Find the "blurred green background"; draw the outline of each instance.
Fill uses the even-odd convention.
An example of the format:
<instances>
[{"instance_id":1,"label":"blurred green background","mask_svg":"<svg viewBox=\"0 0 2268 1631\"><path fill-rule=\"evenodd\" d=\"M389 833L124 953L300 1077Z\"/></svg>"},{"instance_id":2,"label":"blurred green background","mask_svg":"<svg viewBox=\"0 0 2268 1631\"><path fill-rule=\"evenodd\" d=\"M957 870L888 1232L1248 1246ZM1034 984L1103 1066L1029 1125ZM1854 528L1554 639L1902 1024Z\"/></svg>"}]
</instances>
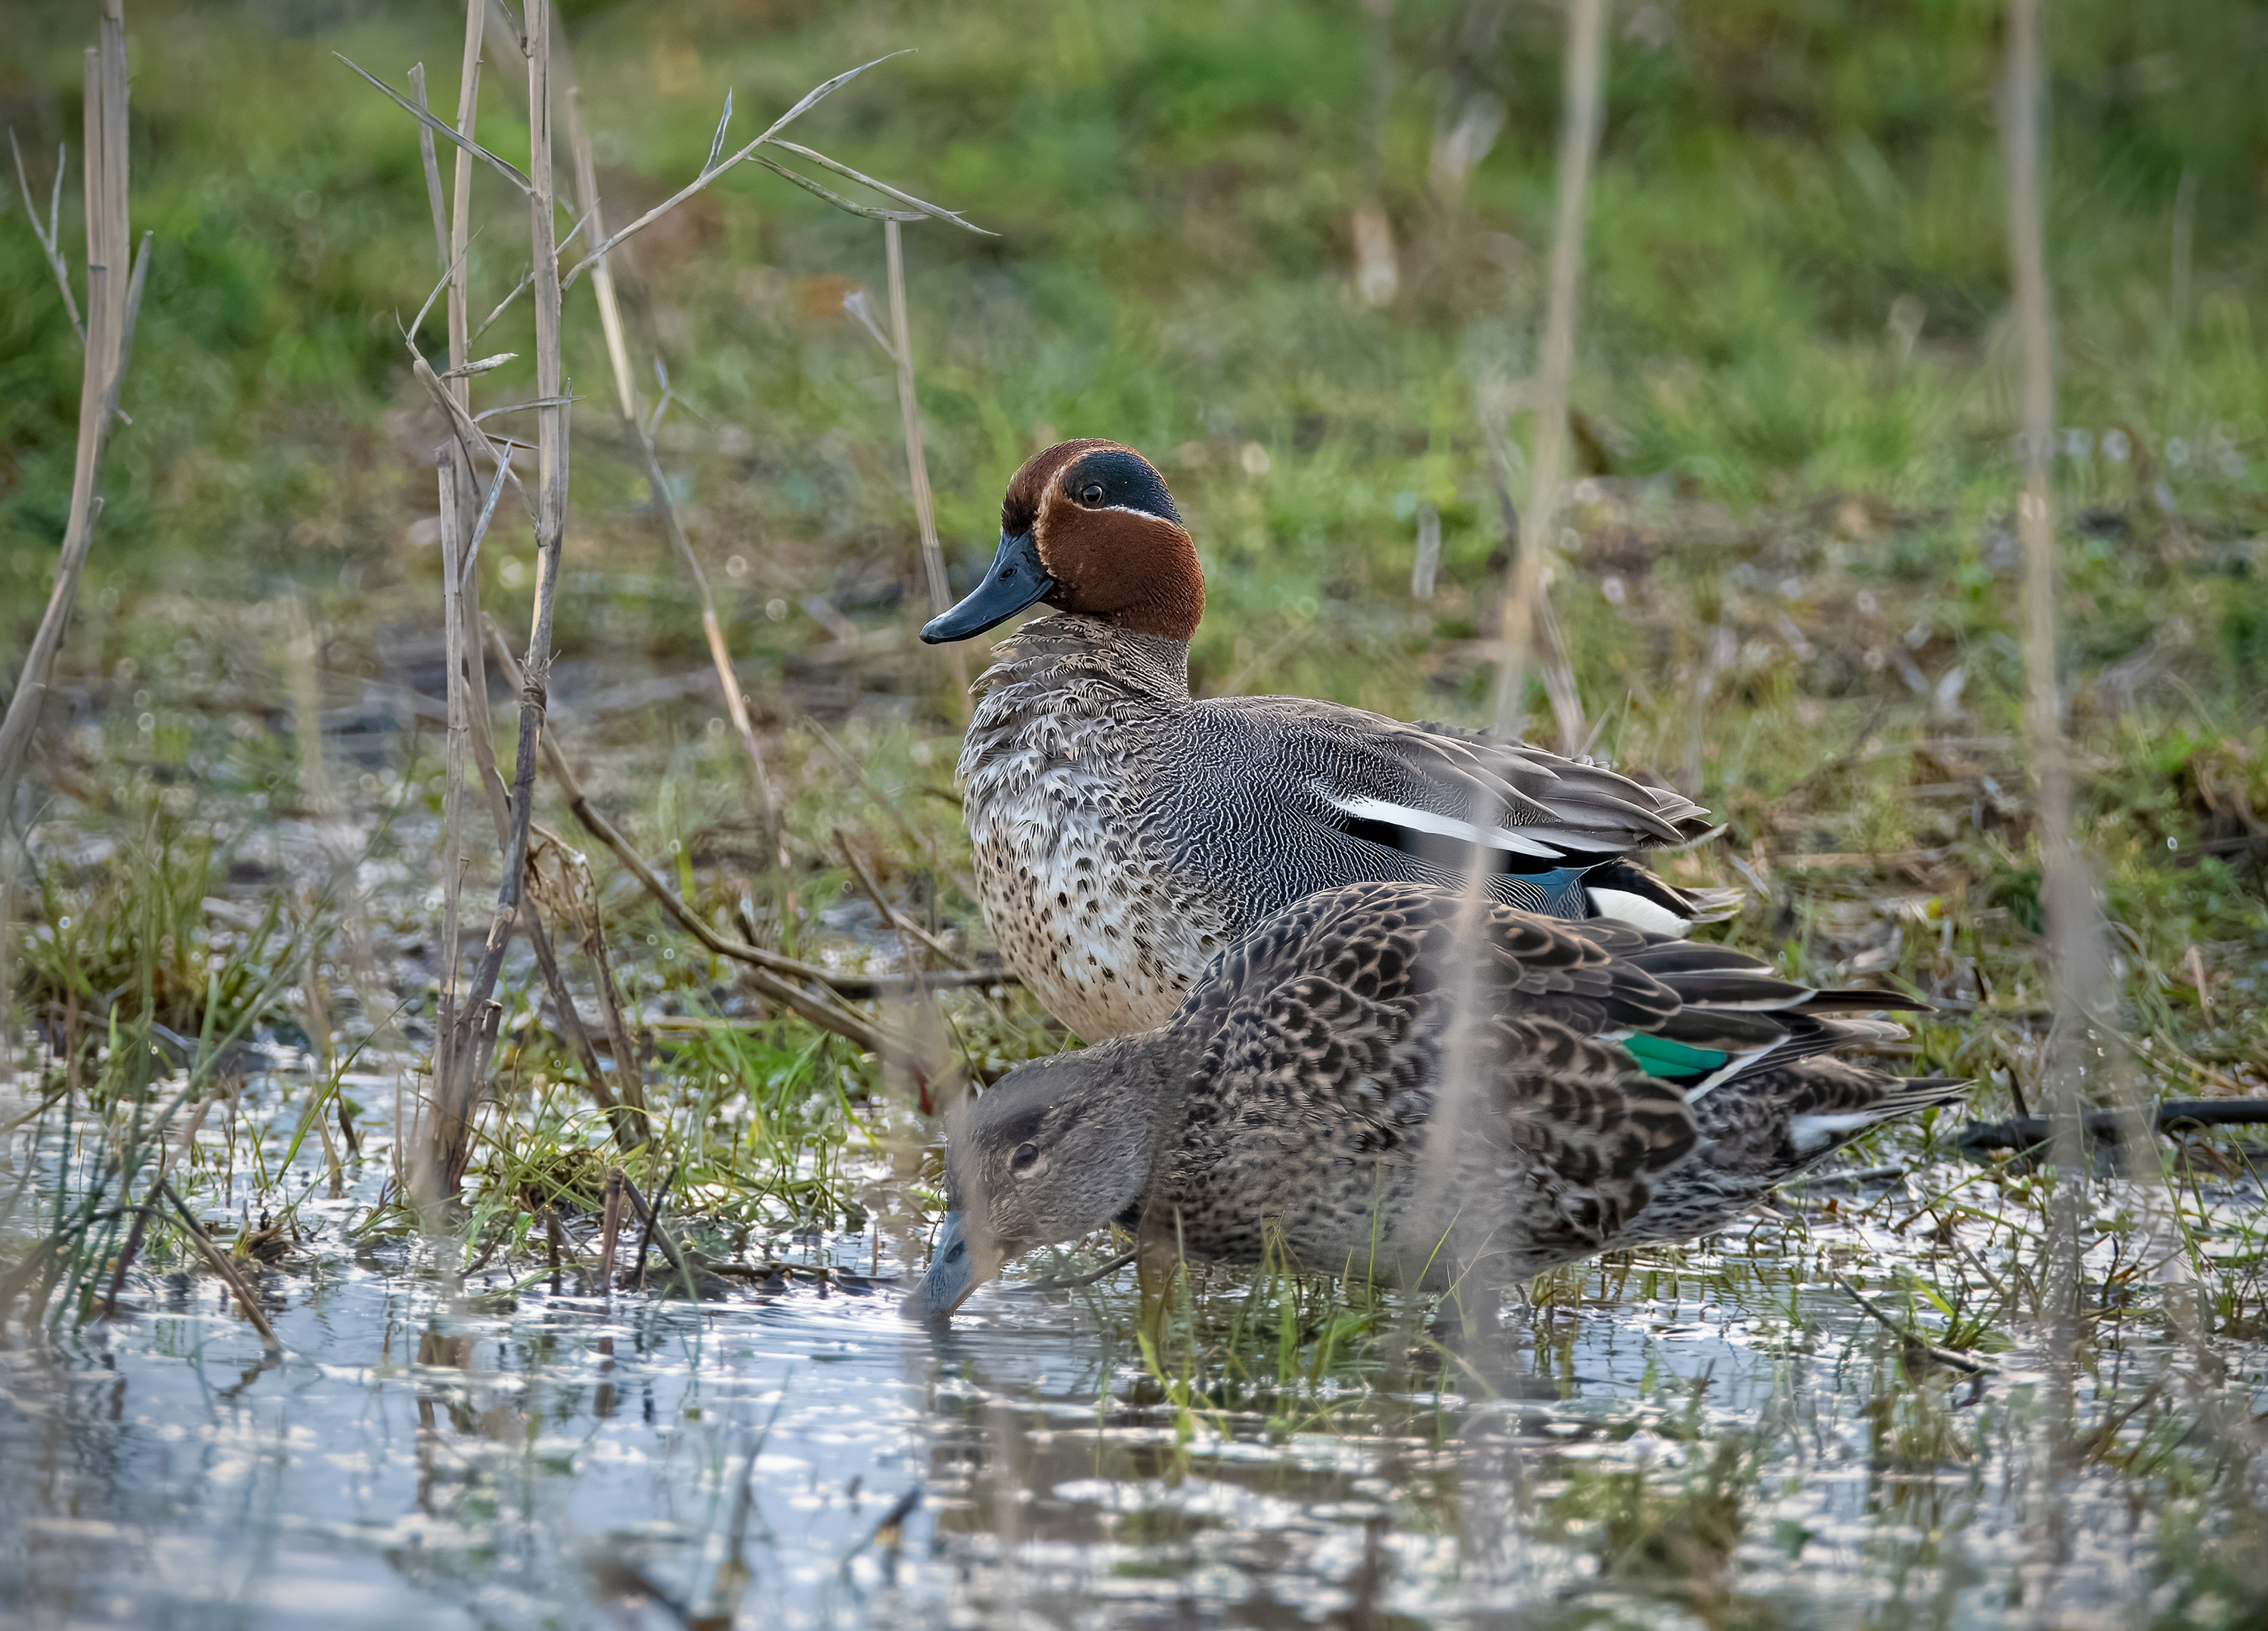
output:
<instances>
[{"instance_id":1,"label":"blurred green background","mask_svg":"<svg viewBox=\"0 0 2268 1631\"><path fill-rule=\"evenodd\" d=\"M1152 452L1192 513L1214 588L1199 680L1321 691L1401 710L1471 707L1482 679L1456 643L1484 626L1503 547L1482 415L1531 366L1548 245L1561 22L1533 0L994 0L980 4L566 3L562 9L616 223L696 172L728 88L743 141L809 85L854 62L911 48L825 103L795 134L956 209L999 236L909 228L908 257L931 466L957 576L988 553L1003 478L1054 435L1114 435ZM1600 595L1620 536L1760 548L1816 543L1838 569L1912 584L1964 651L1970 702L2014 690L2013 653L1978 643L2009 625L2014 364L1994 106L2001 9L1975 1L1621 3L1613 9L1607 122L1592 217L1576 397L1582 456L1609 513L1577 514L1587 570L1560 591L1587 688L1606 707L1684 638L1644 595ZM366 595L430 573L431 420L409 381L399 334L437 271L414 125L332 58L339 50L395 84L422 59L440 106L453 105L462 14L447 4L131 3L135 225L158 239L90 588L257 599L284 581ZM2120 660L2179 613L2193 681L2222 696L2268 676L2268 606L2256 558L2268 385L2255 339L2268 175L2268 8L2217 0L2178 7L2052 4L2051 252L2062 356L2059 460L2073 535L2072 643L2082 667ZM740 642L763 658L791 632L765 627L764 603L837 583L843 606L911 591L912 531L887 361L838 307L847 289L882 293L880 233L747 165L633 246L633 353L665 364L679 399L664 440L703 550L755 561ZM0 589L21 650L63 526L76 411L77 352L39 251L14 200L0 219ZM587 282L567 304L578 444L570 570L649 558L655 530L616 419ZM91 10L16 6L0 54L0 104L42 203L59 139L77 146L77 66ZM473 305L484 312L525 267L525 224L503 182L478 177ZM1833 616L1808 606L1794 619L1831 650L1801 685L1827 698L1862 691L1898 664L1857 662ZM525 162L524 73L490 49L480 133ZM1721 549L1687 581L1675 549L1650 576L1705 628L1724 625ZM534 395L524 302L475 347L522 357L480 383L486 405ZM1443 593L1419 606L1405 591L1420 514L1442 518ZM1365 283L1356 215L1369 205L1391 231ZM649 630L657 655L699 651L681 616Z\"/></svg>"}]
</instances>

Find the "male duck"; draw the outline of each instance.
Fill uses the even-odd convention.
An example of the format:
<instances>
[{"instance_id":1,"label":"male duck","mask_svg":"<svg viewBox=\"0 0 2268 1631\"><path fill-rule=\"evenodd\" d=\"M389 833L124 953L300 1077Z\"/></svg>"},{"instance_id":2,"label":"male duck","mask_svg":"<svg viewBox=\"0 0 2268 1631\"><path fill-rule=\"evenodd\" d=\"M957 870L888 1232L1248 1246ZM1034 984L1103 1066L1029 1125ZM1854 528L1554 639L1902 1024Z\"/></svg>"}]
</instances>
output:
<instances>
[{"instance_id":1,"label":"male duck","mask_svg":"<svg viewBox=\"0 0 2268 1631\"><path fill-rule=\"evenodd\" d=\"M1202 615L1205 587L1194 547L1159 472L1130 447L1082 439L1050 447L1026 462L1006 489L997 558L979 587L921 631L928 643L968 639L1040 600L1067 614L1035 620L998 648L958 764L982 903L1007 960L1056 1017L1087 1040L1162 1025L1209 959L1263 918L1317 890L1372 878L1461 885L1478 843L1504 903L1561 918L1616 917L1655 932L1681 932L1716 903L1657 880L1625 858L1642 847L1690 842L1707 832L1705 812L1688 800L1583 761L1319 701L1286 697L1191 698L1187 647Z\"/></svg>"},{"instance_id":2,"label":"male duck","mask_svg":"<svg viewBox=\"0 0 2268 1631\"><path fill-rule=\"evenodd\" d=\"M1464 1273L1493 1288L1609 1248L1691 1238L1726 1227L1785 1181L1877 1124L1956 1096L1961 1082L1896 1077L1827 1054L1904 1032L1859 1011L1921 1006L1880 991L1819 991L1778 981L1765 966L1727 948L1651 937L1615 923L1560 922L1490 903L1461 940L1462 896L1425 884L1370 884L1321 893L1274 916L1212 961L1168 1025L1021 1066L954 1119L946 1222L909 1315L946 1314L1018 1253L1118 1222L1190 1260L1257 1261L1271 1236L1294 1266L1433 1289ZM1479 1084L1469 1098L1444 1090L1451 1076Z\"/></svg>"}]
</instances>

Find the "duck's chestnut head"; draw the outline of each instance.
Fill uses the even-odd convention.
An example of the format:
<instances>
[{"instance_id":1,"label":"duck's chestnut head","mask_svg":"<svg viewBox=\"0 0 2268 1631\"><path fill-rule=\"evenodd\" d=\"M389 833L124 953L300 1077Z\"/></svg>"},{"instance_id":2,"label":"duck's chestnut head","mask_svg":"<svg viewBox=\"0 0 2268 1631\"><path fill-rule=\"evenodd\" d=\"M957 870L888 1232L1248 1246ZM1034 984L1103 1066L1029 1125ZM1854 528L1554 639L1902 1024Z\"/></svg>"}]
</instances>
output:
<instances>
[{"instance_id":1,"label":"duck's chestnut head","mask_svg":"<svg viewBox=\"0 0 2268 1631\"><path fill-rule=\"evenodd\" d=\"M1059 443L1033 456L1013 476L1004 496L999 550L983 581L968 596L924 628L921 637L932 643L969 638L1038 601L1137 631L1187 641L1194 633L1203 612L1204 589L1196 552L1160 474L1139 452L1116 441L1080 439Z\"/></svg>"}]
</instances>

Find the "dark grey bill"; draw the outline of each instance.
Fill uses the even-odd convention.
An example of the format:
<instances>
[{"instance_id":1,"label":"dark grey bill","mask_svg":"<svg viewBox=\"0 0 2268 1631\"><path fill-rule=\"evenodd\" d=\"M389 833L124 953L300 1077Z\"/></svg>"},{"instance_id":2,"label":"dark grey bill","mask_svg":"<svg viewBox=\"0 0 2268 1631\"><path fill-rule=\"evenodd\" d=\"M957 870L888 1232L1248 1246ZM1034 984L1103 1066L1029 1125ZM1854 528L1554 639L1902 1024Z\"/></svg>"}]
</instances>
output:
<instances>
[{"instance_id":1,"label":"dark grey bill","mask_svg":"<svg viewBox=\"0 0 2268 1631\"><path fill-rule=\"evenodd\" d=\"M964 640L987 630L1042 599L1056 586L1042 564L1034 536L1029 533L1001 536L995 559L983 581L967 597L923 627L920 638L925 643L937 643Z\"/></svg>"},{"instance_id":2,"label":"dark grey bill","mask_svg":"<svg viewBox=\"0 0 2268 1631\"><path fill-rule=\"evenodd\" d=\"M963 1212L947 1211L935 1241L930 1266L924 1281L905 1297L900 1310L905 1318L917 1320L937 1320L948 1316L979 1284L974 1254L966 1234Z\"/></svg>"}]
</instances>

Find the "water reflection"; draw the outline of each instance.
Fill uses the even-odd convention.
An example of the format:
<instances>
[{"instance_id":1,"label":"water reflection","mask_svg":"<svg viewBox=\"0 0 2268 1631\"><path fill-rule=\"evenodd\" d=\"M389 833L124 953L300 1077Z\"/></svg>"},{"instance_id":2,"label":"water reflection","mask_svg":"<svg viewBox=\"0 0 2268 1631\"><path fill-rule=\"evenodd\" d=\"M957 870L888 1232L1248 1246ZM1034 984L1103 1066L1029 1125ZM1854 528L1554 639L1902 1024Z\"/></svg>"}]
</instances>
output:
<instances>
[{"instance_id":1,"label":"water reflection","mask_svg":"<svg viewBox=\"0 0 2268 1631\"><path fill-rule=\"evenodd\" d=\"M1461 1338L1447 1363L1408 1332L1413 1360L1369 1390L1323 1381L1239 1409L1182 1409L1140 1358L1121 1290L981 1298L950 1333L908 1327L884 1296L792 1292L703 1306L526 1290L514 1303L445 1307L429 1281L364 1267L267 1279L289 1356L274 1362L207 1282L168 1274L132 1282L118 1318L54 1351L0 1354L0 1620L22 1627L1098 1625L1330 1626L1980 1622L2021 1618L2011 1588L2031 1544L2020 1434L2029 1385L2020 1370L1989 1391L1960 1378L1891 1388L1896 1358L1826 1298L1795 1323L1689 1300L1539 1311ZM2145 1577L2148 1525L2130 1513L2058 1573L2068 1600L2117 1603ZM2080 1483L2073 1523L2119 1493Z\"/></svg>"}]
</instances>

